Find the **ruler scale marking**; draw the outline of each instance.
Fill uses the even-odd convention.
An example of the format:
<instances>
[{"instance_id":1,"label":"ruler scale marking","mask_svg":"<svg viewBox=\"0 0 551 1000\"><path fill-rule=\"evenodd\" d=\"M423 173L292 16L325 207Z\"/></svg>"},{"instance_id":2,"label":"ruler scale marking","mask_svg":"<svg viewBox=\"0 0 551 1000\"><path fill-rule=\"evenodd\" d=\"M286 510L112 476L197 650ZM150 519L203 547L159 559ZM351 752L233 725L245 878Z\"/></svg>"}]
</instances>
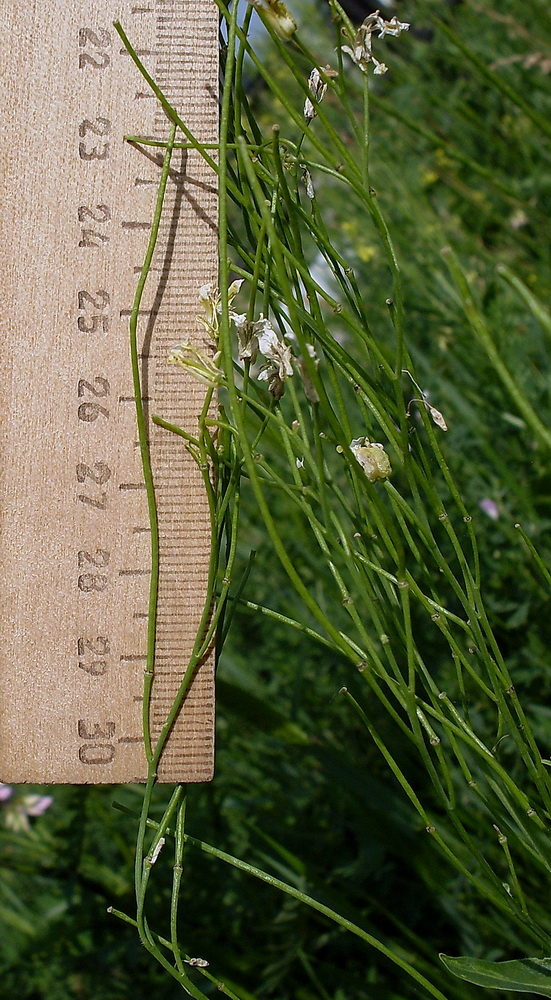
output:
<instances>
[{"instance_id":1,"label":"ruler scale marking","mask_svg":"<svg viewBox=\"0 0 551 1000\"><path fill-rule=\"evenodd\" d=\"M0 677L0 778L4 781L95 783L144 780L146 769L140 731L150 565L146 504L135 431L134 397L128 355L128 323L138 267L150 231L162 152L149 158L151 176L143 177L144 152L122 141L128 132L167 139L170 124L146 91L133 63L122 54L112 21L119 18L163 90L204 142L217 140L217 14L210 0L183 6L179 0L158 0L148 8L132 7L128 0L53 0L47 8L15 0L0 12L5 47L5 115L18 142L3 145L5 230L13 234L13 254L0 268L6 301L15 303L2 364L3 411L11 416L2 426L3 585L7 626ZM166 362L169 348L185 336L203 337L197 320L199 287L216 274L215 198L212 179L197 154L177 152L169 182L166 210L140 316L145 406L196 434L203 394ZM161 553L158 656L151 711L154 738L158 733L185 671L204 602L209 550L208 513L200 476L176 436L153 426L149 430L159 506ZM199 667L162 759L158 776L165 781L209 780L213 769L213 664L211 656ZM34 176L40 155L40 180Z\"/></svg>"}]
</instances>

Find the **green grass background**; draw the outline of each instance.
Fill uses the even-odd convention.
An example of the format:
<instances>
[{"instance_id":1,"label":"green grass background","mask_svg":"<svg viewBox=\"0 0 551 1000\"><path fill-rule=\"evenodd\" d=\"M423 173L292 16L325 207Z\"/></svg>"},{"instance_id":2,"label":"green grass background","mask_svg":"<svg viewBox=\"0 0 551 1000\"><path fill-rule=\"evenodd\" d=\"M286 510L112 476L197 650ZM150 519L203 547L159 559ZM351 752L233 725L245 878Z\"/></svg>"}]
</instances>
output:
<instances>
[{"instance_id":1,"label":"green grass background","mask_svg":"<svg viewBox=\"0 0 551 1000\"><path fill-rule=\"evenodd\" d=\"M494 342L545 426L550 426L549 333L495 270L499 264L511 268L548 309L550 304L551 113L551 14L544 0L467 0L451 7L442 0L400 0L397 16L412 23L411 34L384 44L389 73L373 82L371 180L392 232L404 274L407 342L426 391L450 424L444 450L474 521L482 558L484 593L492 624L543 751L551 757L550 591L513 525L520 522L548 564L551 486L550 458L521 418L468 322L440 250L451 244L468 275ZM270 871L353 918L431 977L451 1000L482 996L482 991L448 975L439 963L438 952L496 959L517 957L533 947L446 865L338 691L344 683L359 696L362 689L344 661L258 613L238 612L219 666L217 764L215 783L190 790L188 832ZM112 806L114 801L139 811L140 788L52 788L53 806L24 834L0 828L0 996L50 1000L169 1000L183 992L147 957L133 930L106 913L109 905L132 913L135 820ZM302 905L190 849L187 854L181 939L190 954L206 957L245 1000L250 996L280 1000L408 1000L423 993L384 959ZM316 193L335 244L354 266L376 329L389 329L384 301L389 277L379 248L339 187L316 177ZM240 558L257 553L246 597L291 615L296 599L267 542L252 500L245 493ZM322 604L325 599L323 563L304 546L301 522L281 498L273 506L280 523L288 523L289 548ZM311 48L334 60L329 14L322 0L294 0L293 10ZM381 716L377 724L415 789L427 779L390 723ZM508 879L489 817L473 806L470 831ZM249 65L248 84L262 129L283 119ZM549 886L526 861L521 872L551 937ZM426 654L443 689L454 682L449 657L427 628ZM170 901L169 874L156 885L148 908L162 926ZM263 57L291 96L294 84L259 33ZM488 69L534 111L532 117L490 79ZM515 775L515 753L504 740L499 757ZM499 505L495 522L478 505L487 497ZM460 51L439 20L451 26L472 55Z\"/></svg>"}]
</instances>

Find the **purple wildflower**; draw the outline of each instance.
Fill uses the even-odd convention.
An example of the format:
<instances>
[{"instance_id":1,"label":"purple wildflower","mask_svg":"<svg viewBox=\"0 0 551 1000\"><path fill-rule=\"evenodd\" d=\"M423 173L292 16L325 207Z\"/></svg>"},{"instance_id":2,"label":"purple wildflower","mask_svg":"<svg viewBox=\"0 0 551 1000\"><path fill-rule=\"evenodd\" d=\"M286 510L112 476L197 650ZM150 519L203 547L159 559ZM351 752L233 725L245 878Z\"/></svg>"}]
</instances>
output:
<instances>
[{"instance_id":1,"label":"purple wildflower","mask_svg":"<svg viewBox=\"0 0 551 1000\"><path fill-rule=\"evenodd\" d=\"M499 520L500 512L498 504L493 499L485 498L478 503L480 508L491 520L495 521Z\"/></svg>"},{"instance_id":2,"label":"purple wildflower","mask_svg":"<svg viewBox=\"0 0 551 1000\"><path fill-rule=\"evenodd\" d=\"M30 831L30 818L41 816L53 803L53 797L49 795L31 794L19 794L10 786L0 782L0 802L3 806L2 811L5 827L17 833Z\"/></svg>"}]
</instances>

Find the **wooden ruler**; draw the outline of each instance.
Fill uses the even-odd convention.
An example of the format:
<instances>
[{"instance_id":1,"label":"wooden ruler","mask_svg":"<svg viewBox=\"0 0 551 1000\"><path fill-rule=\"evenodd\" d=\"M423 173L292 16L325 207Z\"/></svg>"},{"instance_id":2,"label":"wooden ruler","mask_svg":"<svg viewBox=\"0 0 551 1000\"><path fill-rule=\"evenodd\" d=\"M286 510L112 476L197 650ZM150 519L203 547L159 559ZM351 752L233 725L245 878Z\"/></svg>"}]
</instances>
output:
<instances>
[{"instance_id":1,"label":"wooden ruler","mask_svg":"<svg viewBox=\"0 0 551 1000\"><path fill-rule=\"evenodd\" d=\"M125 144L125 133L167 139L169 122L124 49L112 23L119 19L142 60L187 124L204 141L216 141L218 101L218 17L213 0L13 0L1 10L3 97L2 187L3 251L0 267L4 318L0 368L1 426L1 581L3 621L0 661L0 781L9 782L113 783L144 780L146 772L141 723L150 569L150 533L138 445L128 341L128 323L134 292L149 237L163 150ZM196 433L204 388L167 363L169 349L187 336L201 343L199 287L217 276L215 179L195 153L174 153L161 230L140 317L145 409ZM209 543L208 513L201 479L179 438L149 423L161 538L156 668L151 709L153 737L159 733L185 670L204 602ZM211 656L198 670L162 757L158 776L165 781L203 781L212 777L214 729L213 664Z\"/></svg>"}]
</instances>

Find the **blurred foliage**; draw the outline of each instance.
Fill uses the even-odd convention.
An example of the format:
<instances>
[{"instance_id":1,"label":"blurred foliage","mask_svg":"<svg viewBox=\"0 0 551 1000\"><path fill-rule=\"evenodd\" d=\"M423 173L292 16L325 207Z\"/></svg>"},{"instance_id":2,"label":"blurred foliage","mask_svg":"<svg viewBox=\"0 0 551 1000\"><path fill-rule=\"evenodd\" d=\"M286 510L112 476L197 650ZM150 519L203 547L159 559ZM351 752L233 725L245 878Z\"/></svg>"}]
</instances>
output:
<instances>
[{"instance_id":1,"label":"blurred foliage","mask_svg":"<svg viewBox=\"0 0 551 1000\"><path fill-rule=\"evenodd\" d=\"M539 548L544 562L549 562L549 503L551 483L547 455L537 446L497 380L494 369L470 328L439 251L449 244L459 254L501 355L545 423L550 422L549 372L549 338L518 297L495 275L496 264L507 264L544 304L549 301L550 245L546 236L551 205L550 142L519 108L488 83L441 29L441 17L482 62L548 119L551 108L551 20L546 3L480 3L470 0L452 6L437 0L403 0L392 9L412 24L410 34L384 49L390 72L372 80L371 183L377 192L395 244L404 277L408 347L423 377L422 389L445 415L448 425L447 456L466 504L479 525L478 538L484 564L484 591L500 643L519 681L534 678L534 694L544 699L549 691L549 676L542 668L542 650L548 645L548 593L512 525L519 520ZM314 176L316 191L324 206L324 220L336 247L354 269L369 306L372 329L387 331L390 357L394 343L385 303L390 281L378 241L355 206L334 181ZM313 35L321 33L322 3L303 3L298 17ZM497 502L500 516L495 523L478 507L485 497ZM278 107L259 105L259 117L265 126L278 120ZM279 83L291 90L284 66L270 66ZM323 261L313 259L316 280L324 279ZM359 73L350 67L351 89L357 84L359 105ZM327 61L334 59L332 39L326 36Z\"/></svg>"},{"instance_id":2,"label":"blurred foliage","mask_svg":"<svg viewBox=\"0 0 551 1000\"><path fill-rule=\"evenodd\" d=\"M450 243L461 258L497 346L545 423L550 424L548 340L531 313L495 273L496 263L506 263L544 303L551 293L548 221L551 208L550 143L528 116L485 77L444 31L439 18L496 74L547 120L551 110L551 21L547 4L538 0L468 0L453 6L437 0L400 0L397 15L413 24L410 35L388 51L389 74L373 81L372 178L399 253L405 284L408 346L423 374L422 388L449 421L447 456L477 525L485 595L493 626L546 754L551 757L549 645L551 622L548 589L513 526L519 520L548 564L551 478L547 460L505 393L469 325L439 252ZM237 612L220 666L217 772L214 784L190 791L189 833L268 869L342 911L433 976L452 1000L482 995L438 966L438 951L494 958L515 957L526 945L506 921L475 898L468 884L436 856L428 836L337 691L344 683L361 698L366 692L344 663L304 636L249 610ZM130 788L50 788L55 803L26 833L0 832L0 971L3 995L39 1000L123 1000L130 996L168 1000L182 991L147 958L133 931L106 913L110 904L132 912L133 824L127 815L111 806L114 799L137 813L141 791ZM405 1000L421 994L390 965L319 915L189 848L181 935L187 951L216 961L217 969L241 994L280 1000ZM374 328L386 332L390 356L393 336L384 306L390 280L377 245L350 200L332 180L314 175L317 197L327 207L324 222L364 289ZM256 551L247 597L292 616L295 599L246 500L241 539L243 564ZM326 3L303 0L293 8L311 48L331 63L335 44ZM414 787L427 780L390 722L381 717L377 724ZM472 804L472 829L507 880L507 870L490 818ZM261 125L278 121L279 112L249 66L248 84ZM428 629L427 644L440 684L454 688L453 665ZM279 500L274 512L289 523L289 547L303 563L300 520ZM169 877L150 903L158 925L168 921ZM522 872L544 911L547 892L537 868ZM311 587L323 602L323 565L311 557ZM493 521L478 506L485 497L497 502L500 517ZM270 67L289 94L294 87L283 64ZM255 35L266 59L273 58L261 35ZM311 259L319 281L324 262ZM351 66L351 87L359 75Z\"/></svg>"}]
</instances>

